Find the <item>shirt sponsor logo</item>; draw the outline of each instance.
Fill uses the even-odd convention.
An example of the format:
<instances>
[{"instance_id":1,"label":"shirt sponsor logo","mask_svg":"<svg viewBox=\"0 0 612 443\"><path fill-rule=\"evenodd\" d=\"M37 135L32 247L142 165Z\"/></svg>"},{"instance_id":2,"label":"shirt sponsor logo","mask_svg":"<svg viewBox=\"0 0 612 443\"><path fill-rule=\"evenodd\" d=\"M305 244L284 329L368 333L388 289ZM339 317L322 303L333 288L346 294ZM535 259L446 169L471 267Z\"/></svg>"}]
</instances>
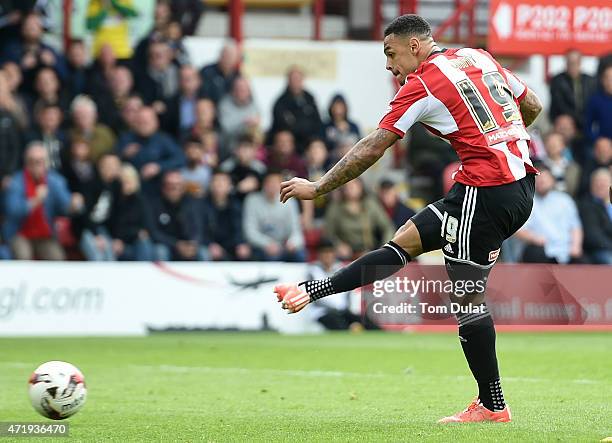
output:
<instances>
[{"instance_id":1,"label":"shirt sponsor logo","mask_svg":"<svg viewBox=\"0 0 612 443\"><path fill-rule=\"evenodd\" d=\"M530 138L523 127L513 125L505 128L501 128L492 132L485 134L485 136L489 145L493 145L504 142L515 141L521 139L527 140Z\"/></svg>"},{"instance_id":2,"label":"shirt sponsor logo","mask_svg":"<svg viewBox=\"0 0 612 443\"><path fill-rule=\"evenodd\" d=\"M496 249L498 250L490 251L488 258L488 262L492 262L496 261L499 255L500 251L500 249Z\"/></svg>"}]
</instances>

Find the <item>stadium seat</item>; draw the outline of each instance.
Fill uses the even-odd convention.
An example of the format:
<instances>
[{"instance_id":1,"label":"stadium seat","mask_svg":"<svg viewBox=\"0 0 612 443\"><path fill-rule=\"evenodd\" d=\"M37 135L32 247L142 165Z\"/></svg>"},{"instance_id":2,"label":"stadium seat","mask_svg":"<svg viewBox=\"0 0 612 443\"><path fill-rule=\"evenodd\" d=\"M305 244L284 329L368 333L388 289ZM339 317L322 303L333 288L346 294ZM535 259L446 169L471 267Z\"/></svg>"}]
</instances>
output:
<instances>
[{"instance_id":1,"label":"stadium seat","mask_svg":"<svg viewBox=\"0 0 612 443\"><path fill-rule=\"evenodd\" d=\"M317 228L310 229L304 230L304 234L305 244L307 252L307 261L310 262L317 260L317 248L322 237L323 233L322 229Z\"/></svg>"},{"instance_id":2,"label":"stadium seat","mask_svg":"<svg viewBox=\"0 0 612 443\"><path fill-rule=\"evenodd\" d=\"M55 222L55 227L58 239L61 245L64 249L68 260L82 260L83 257L79 247L77 238L74 235L72 231L71 219L67 217L58 217Z\"/></svg>"}]
</instances>

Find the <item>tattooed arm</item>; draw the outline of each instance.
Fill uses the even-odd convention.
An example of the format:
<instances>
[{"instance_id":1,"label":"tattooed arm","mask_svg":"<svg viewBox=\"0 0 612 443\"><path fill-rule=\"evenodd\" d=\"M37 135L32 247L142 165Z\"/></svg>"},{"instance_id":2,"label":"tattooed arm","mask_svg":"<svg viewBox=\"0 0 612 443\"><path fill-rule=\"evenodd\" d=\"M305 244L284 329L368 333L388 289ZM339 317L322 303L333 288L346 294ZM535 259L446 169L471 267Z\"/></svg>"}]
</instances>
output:
<instances>
[{"instance_id":1,"label":"tattooed arm","mask_svg":"<svg viewBox=\"0 0 612 443\"><path fill-rule=\"evenodd\" d=\"M360 175L372 165L384 154L385 150L398 140L399 136L388 130L379 128L360 140L342 159L318 181L312 182L302 178L294 178L281 184L280 201L285 202L293 197L303 200L310 200L327 193L337 188Z\"/></svg>"},{"instance_id":2,"label":"tattooed arm","mask_svg":"<svg viewBox=\"0 0 612 443\"><path fill-rule=\"evenodd\" d=\"M524 123L526 127L530 126L535 120L542 110L542 105L537 95L530 89L529 89L527 93L523 99L520 103L520 109L523 119Z\"/></svg>"}]
</instances>

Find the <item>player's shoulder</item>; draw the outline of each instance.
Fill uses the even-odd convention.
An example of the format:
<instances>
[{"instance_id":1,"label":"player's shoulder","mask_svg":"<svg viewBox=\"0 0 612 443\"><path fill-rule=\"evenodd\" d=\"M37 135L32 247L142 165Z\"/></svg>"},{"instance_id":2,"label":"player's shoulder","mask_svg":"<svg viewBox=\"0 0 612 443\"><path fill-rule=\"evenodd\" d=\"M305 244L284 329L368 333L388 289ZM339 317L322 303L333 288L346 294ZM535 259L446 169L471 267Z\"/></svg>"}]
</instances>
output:
<instances>
[{"instance_id":1,"label":"player's shoulder","mask_svg":"<svg viewBox=\"0 0 612 443\"><path fill-rule=\"evenodd\" d=\"M453 48L445 49L441 51L434 56L429 59L421 66L424 70L437 64L436 58L440 57L444 57L451 60L456 58L474 56L485 57L491 60L495 61L495 59L490 53L483 49L477 48L464 47L462 48Z\"/></svg>"}]
</instances>

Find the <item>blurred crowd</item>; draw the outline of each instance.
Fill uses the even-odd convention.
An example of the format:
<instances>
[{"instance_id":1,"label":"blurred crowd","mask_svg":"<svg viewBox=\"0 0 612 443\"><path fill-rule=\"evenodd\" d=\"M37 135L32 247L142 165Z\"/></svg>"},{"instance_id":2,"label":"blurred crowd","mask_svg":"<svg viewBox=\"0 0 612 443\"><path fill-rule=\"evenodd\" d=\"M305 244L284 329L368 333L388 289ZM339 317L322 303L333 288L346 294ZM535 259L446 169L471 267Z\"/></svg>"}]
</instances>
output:
<instances>
[{"instance_id":1,"label":"blurred crowd","mask_svg":"<svg viewBox=\"0 0 612 443\"><path fill-rule=\"evenodd\" d=\"M573 49L566 54L566 70L552 78L550 82L550 94L551 102L549 110L551 129L541 137L534 135L531 154L541 172L536 181L536 194L533 210L529 220L507 247L508 256L527 263L575 263L612 264L612 206L610 203L612 178L612 55L600 59L596 78L581 71L581 54Z\"/></svg>"},{"instance_id":2,"label":"blurred crowd","mask_svg":"<svg viewBox=\"0 0 612 443\"><path fill-rule=\"evenodd\" d=\"M385 176L371 187L358 178L331 195L308 202L279 203L280 182L293 175L317 180L361 137L361 130L351 119L346 99L340 94L332 98L325 111L305 87L304 72L297 66L288 70L285 90L275 101L270 129L261 127L261 114L248 80L240 71L241 50L230 41L223 47L215 63L199 68L192 64L181 39L194 20L182 20L168 1L156 3L152 30L133 47L124 40L120 31L121 17L130 17L129 1L91 2L86 23L93 36L91 42L72 40L64 53L44 43L45 27L40 13L21 6L18 12L0 7L0 145L1 224L0 257L7 259L162 260L264 260L309 261L317 258L317 247L323 244L339 259L351 259L389 239L415 211L404 204L399 184ZM603 59L597 80L580 72L580 54L568 54L568 70L552 80L551 131L542 138L534 137L533 149L542 169L533 216L506 253L506 260L612 263L612 211L608 193L612 155L612 63ZM422 132L420 127L410 131L408 157L412 175L432 176L433 198L443 194L446 172L456 159L446 144Z\"/></svg>"}]
</instances>

